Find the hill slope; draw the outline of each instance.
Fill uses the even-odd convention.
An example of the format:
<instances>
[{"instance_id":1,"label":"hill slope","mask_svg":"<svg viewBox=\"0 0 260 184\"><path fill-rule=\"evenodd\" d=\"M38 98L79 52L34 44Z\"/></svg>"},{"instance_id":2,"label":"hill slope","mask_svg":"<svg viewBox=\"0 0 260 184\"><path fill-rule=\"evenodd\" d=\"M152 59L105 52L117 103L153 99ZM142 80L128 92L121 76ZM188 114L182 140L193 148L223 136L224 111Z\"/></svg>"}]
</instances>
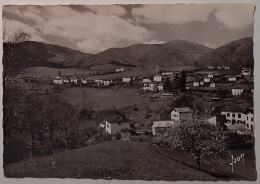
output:
<instances>
[{"instance_id":1,"label":"hill slope","mask_svg":"<svg viewBox=\"0 0 260 184\"><path fill-rule=\"evenodd\" d=\"M198 58L203 54L208 53L211 49L202 45L194 43L181 40L173 40L175 41L168 42L164 44L138 44L123 48L111 48L97 54L93 56L95 63L101 64L113 62L122 63L128 65L140 66L146 68L157 66L165 67L170 66L191 65L193 64L193 60Z\"/></svg>"},{"instance_id":2,"label":"hill slope","mask_svg":"<svg viewBox=\"0 0 260 184\"><path fill-rule=\"evenodd\" d=\"M42 66L47 67L57 67L61 68L65 67L76 66L80 65L83 62L87 61L88 59L91 55L90 54L86 54L75 50L64 47L59 46L57 45L53 45L40 42L28 41L23 45L21 52L22 52L22 58L20 58L24 61L27 61L27 65L30 67ZM5 51L6 44L5 42L3 46L4 48Z\"/></svg>"},{"instance_id":3,"label":"hill slope","mask_svg":"<svg viewBox=\"0 0 260 184\"><path fill-rule=\"evenodd\" d=\"M253 57L253 38L251 37L246 38L231 42L216 49L212 49L202 45L195 43L182 40L175 40L162 44L138 44L123 48L110 48L97 54L88 54L64 47L37 42L30 41L25 43L23 50L23 60L29 60L29 66L41 66L59 68L66 67L89 68L95 70L109 70L120 67L139 67L147 69L157 67L168 68L166 67L193 66L193 60L199 60L199 65L224 65L242 67L253 67L254 62Z\"/></svg>"},{"instance_id":4,"label":"hill slope","mask_svg":"<svg viewBox=\"0 0 260 184\"><path fill-rule=\"evenodd\" d=\"M252 37L248 37L239 40L233 41L218 48L213 50L210 52L205 54L201 57L200 62L201 64L219 66L223 65L241 67L253 67L254 63L253 52L253 39Z\"/></svg>"},{"instance_id":5,"label":"hill slope","mask_svg":"<svg viewBox=\"0 0 260 184\"><path fill-rule=\"evenodd\" d=\"M174 161L158 153L143 143L131 141L111 141L109 142L101 143L96 145L64 152L50 156L30 160L5 166L4 171L5 176L10 177L37 177L44 178L46 177L73 178L110 179L149 180L168 180L172 181L181 180L214 180L215 178L209 175L190 168Z\"/></svg>"}]
</instances>

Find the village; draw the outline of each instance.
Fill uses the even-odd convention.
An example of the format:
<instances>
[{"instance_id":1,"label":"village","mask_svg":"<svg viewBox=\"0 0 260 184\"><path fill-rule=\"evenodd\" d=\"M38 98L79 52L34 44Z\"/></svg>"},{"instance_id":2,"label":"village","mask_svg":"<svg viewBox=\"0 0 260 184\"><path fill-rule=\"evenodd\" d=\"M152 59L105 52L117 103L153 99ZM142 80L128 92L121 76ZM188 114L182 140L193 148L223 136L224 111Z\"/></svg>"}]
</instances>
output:
<instances>
[{"instance_id":1,"label":"village","mask_svg":"<svg viewBox=\"0 0 260 184\"><path fill-rule=\"evenodd\" d=\"M104 73L100 72L99 75L92 75L90 80L88 76L79 76L75 75L69 76L65 76L61 74L60 70L56 70L58 74L56 78L46 77L35 78L31 77L17 78L13 79L14 82L23 82L30 83L49 84L57 86L62 86L68 88L72 87L87 88L105 88L124 87L137 89L138 93L144 95L148 95L151 99L160 98L168 98L170 99L178 94L185 94L191 96L195 94L206 94L207 98L204 100L211 105L211 117L209 120L210 123L221 127L221 129L235 132L241 134L246 134L253 135L254 129L254 119L253 104L249 99L253 99L254 86L253 79L253 73L252 68L242 68L240 72L232 70L229 66L209 66L202 68L196 68L192 70L184 71L162 71L152 76L123 76L127 68L118 68ZM181 121L183 114L188 115L196 110L192 107L177 107L171 110L170 119L154 119L149 128L136 130L139 133L143 134L149 132L154 135L159 132ZM100 121L100 127L104 128L107 133L114 135L124 129L131 129L132 125L131 121L113 120ZM102 74L107 76L120 72L122 77L108 78L99 78ZM221 109L216 110L216 106L221 106Z\"/></svg>"}]
</instances>

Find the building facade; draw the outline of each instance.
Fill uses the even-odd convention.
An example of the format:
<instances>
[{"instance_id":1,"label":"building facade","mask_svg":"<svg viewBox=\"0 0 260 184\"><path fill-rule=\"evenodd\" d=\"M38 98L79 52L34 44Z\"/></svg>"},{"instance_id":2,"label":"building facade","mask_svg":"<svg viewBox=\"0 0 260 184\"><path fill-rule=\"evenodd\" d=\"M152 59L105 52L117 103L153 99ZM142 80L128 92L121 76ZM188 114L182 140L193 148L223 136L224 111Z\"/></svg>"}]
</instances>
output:
<instances>
[{"instance_id":1,"label":"building facade","mask_svg":"<svg viewBox=\"0 0 260 184\"><path fill-rule=\"evenodd\" d=\"M190 118L192 116L192 112L190 108L188 107L183 107L179 108L174 108L173 112L172 110L171 113L171 120L177 122L182 120L186 118Z\"/></svg>"}]
</instances>

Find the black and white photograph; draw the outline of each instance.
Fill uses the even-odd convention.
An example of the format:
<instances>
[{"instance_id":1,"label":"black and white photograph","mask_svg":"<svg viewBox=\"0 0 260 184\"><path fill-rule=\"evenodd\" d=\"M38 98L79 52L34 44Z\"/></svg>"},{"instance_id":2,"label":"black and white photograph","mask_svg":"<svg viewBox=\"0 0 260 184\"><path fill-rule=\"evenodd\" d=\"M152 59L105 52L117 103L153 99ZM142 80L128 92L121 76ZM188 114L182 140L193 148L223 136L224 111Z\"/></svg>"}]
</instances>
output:
<instances>
[{"instance_id":1,"label":"black and white photograph","mask_svg":"<svg viewBox=\"0 0 260 184\"><path fill-rule=\"evenodd\" d=\"M256 5L249 3L219 3L161 4L102 4L35 5L31 4L23 5L2 5L2 26L3 54L2 58L3 118L2 122L3 132L3 170L5 178L63 178L105 180L181 181L257 181L255 145L254 91L254 16Z\"/></svg>"}]
</instances>

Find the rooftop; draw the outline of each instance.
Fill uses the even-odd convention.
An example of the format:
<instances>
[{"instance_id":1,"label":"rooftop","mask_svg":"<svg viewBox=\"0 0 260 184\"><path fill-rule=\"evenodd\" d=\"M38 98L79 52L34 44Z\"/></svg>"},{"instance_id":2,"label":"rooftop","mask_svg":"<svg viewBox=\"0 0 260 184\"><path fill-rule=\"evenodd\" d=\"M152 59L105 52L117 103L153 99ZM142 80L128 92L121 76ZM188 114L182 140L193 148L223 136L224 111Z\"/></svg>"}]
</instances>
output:
<instances>
[{"instance_id":1,"label":"rooftop","mask_svg":"<svg viewBox=\"0 0 260 184\"><path fill-rule=\"evenodd\" d=\"M174 108L174 110L176 110L178 112L183 113L187 112L191 112L191 109L188 107L182 107L178 108Z\"/></svg>"},{"instance_id":2,"label":"rooftop","mask_svg":"<svg viewBox=\"0 0 260 184\"><path fill-rule=\"evenodd\" d=\"M161 128L165 127L168 127L173 125L177 123L174 121L154 121L153 124L154 127L163 127Z\"/></svg>"}]
</instances>

